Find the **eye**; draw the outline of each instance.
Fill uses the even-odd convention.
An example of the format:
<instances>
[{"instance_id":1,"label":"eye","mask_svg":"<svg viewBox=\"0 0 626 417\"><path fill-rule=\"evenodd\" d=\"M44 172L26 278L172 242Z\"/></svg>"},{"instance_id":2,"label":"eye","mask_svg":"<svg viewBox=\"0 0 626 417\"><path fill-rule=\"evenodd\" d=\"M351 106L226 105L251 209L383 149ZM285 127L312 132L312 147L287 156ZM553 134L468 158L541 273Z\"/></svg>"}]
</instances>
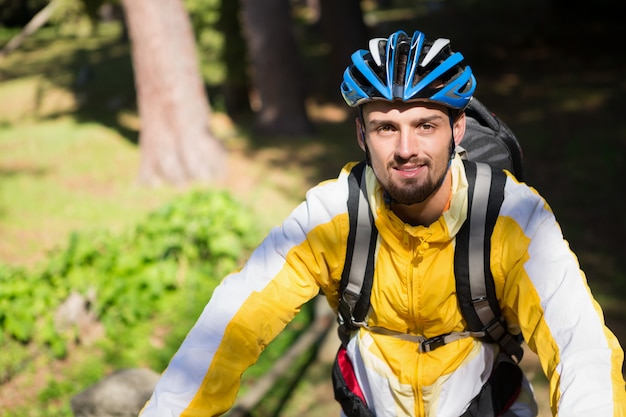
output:
<instances>
[{"instance_id":1,"label":"eye","mask_svg":"<svg viewBox=\"0 0 626 417\"><path fill-rule=\"evenodd\" d=\"M376 128L377 133L382 134L389 134L395 132L395 128L391 125L387 124L383 124Z\"/></svg>"},{"instance_id":2,"label":"eye","mask_svg":"<svg viewBox=\"0 0 626 417\"><path fill-rule=\"evenodd\" d=\"M419 125L417 130L423 134L432 134L435 132L436 126L436 125L429 123L423 123Z\"/></svg>"}]
</instances>

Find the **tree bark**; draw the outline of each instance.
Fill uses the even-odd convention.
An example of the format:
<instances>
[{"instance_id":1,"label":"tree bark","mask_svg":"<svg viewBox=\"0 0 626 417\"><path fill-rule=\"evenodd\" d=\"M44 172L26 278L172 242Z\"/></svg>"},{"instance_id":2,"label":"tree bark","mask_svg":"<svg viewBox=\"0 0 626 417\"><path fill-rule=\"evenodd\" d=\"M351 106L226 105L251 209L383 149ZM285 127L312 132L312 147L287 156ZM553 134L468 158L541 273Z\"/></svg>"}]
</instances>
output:
<instances>
[{"instance_id":1,"label":"tree bark","mask_svg":"<svg viewBox=\"0 0 626 417\"><path fill-rule=\"evenodd\" d=\"M309 133L313 130L305 108L306 92L304 86L305 80L301 65L298 45L293 32L289 0L241 0L244 35L247 43L253 71L252 80L260 101L260 107L256 116L256 129L262 133L284 135L299 135Z\"/></svg>"},{"instance_id":2,"label":"tree bark","mask_svg":"<svg viewBox=\"0 0 626 417\"><path fill-rule=\"evenodd\" d=\"M138 177L140 182L149 185L157 185L165 183L181 186L197 181L204 182L215 181L223 175L225 152L221 144L210 132L210 107L199 69L195 41L189 17L181 0L122 0L132 47L132 53L141 129L139 137L141 160Z\"/></svg>"}]
</instances>

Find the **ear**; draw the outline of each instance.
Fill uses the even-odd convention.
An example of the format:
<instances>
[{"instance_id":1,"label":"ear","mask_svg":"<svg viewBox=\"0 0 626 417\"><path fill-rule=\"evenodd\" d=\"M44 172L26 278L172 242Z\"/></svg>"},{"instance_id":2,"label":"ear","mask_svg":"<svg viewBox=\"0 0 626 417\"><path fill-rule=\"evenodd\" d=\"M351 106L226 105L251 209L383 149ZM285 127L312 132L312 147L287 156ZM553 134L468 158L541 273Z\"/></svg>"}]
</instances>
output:
<instances>
[{"instance_id":1,"label":"ear","mask_svg":"<svg viewBox=\"0 0 626 417\"><path fill-rule=\"evenodd\" d=\"M453 134L455 145L459 145L463 138L466 128L466 117L464 112L460 112L462 113L458 116L453 125Z\"/></svg>"},{"instance_id":2,"label":"ear","mask_svg":"<svg viewBox=\"0 0 626 417\"><path fill-rule=\"evenodd\" d=\"M356 117L355 121L356 129L356 134L358 143L360 147L363 151L366 151L366 146L365 142L364 131L365 131L361 121L360 117Z\"/></svg>"}]
</instances>

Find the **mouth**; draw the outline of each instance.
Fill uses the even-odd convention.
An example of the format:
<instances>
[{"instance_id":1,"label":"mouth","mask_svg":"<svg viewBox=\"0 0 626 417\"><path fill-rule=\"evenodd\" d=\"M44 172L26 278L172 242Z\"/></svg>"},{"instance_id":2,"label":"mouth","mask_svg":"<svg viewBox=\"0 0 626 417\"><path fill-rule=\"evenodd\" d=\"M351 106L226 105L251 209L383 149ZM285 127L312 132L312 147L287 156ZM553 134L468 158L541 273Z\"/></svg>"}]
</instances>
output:
<instances>
[{"instance_id":1,"label":"mouth","mask_svg":"<svg viewBox=\"0 0 626 417\"><path fill-rule=\"evenodd\" d=\"M417 176L425 170L425 165L404 165L402 166L397 166L393 168L401 177L406 178L413 178Z\"/></svg>"}]
</instances>

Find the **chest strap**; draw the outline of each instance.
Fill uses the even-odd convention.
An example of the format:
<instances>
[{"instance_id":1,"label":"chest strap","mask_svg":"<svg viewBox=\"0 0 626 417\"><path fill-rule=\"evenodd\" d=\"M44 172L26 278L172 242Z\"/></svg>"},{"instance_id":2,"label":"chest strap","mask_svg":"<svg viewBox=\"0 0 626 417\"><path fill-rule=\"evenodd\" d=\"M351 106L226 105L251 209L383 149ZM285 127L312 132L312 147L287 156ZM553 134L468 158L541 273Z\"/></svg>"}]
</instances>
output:
<instances>
[{"instance_id":1,"label":"chest strap","mask_svg":"<svg viewBox=\"0 0 626 417\"><path fill-rule=\"evenodd\" d=\"M374 333L387 336L419 344L419 353L430 352L446 344L469 337L480 338L485 336L485 332L475 332L469 331L453 332L429 338L422 336L398 332L382 327L375 326L371 327L363 325L365 326L360 326Z\"/></svg>"}]
</instances>

